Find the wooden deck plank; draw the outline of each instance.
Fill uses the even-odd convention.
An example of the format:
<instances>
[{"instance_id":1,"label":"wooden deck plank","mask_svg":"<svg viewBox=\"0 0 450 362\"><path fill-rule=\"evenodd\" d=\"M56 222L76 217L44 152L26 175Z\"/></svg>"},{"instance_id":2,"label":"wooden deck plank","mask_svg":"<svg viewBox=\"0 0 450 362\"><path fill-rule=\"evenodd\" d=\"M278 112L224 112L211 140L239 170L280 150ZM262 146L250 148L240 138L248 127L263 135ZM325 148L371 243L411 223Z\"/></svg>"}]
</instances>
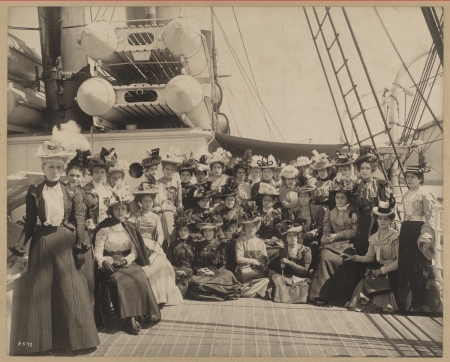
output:
<instances>
[{"instance_id":1,"label":"wooden deck plank","mask_svg":"<svg viewBox=\"0 0 450 362\"><path fill-rule=\"evenodd\" d=\"M269 336L270 346L270 351L271 357L284 357L284 352L282 346L282 341L280 335L280 329L279 331L277 320L273 306L274 303L270 301L266 301L269 302L265 304L264 308L262 308L262 312L264 315L267 326Z\"/></svg>"},{"instance_id":2,"label":"wooden deck plank","mask_svg":"<svg viewBox=\"0 0 450 362\"><path fill-rule=\"evenodd\" d=\"M92 355L92 357L100 357L105 355L108 350L114 343L117 338L119 338L121 334L123 334L122 330L124 325L124 321L119 321L116 317L112 317L115 319L111 327L112 328L105 331L107 333L107 337L103 340L103 342Z\"/></svg>"},{"instance_id":3,"label":"wooden deck plank","mask_svg":"<svg viewBox=\"0 0 450 362\"><path fill-rule=\"evenodd\" d=\"M370 316L378 326L400 352L402 356L409 357L415 357L419 355L404 339L402 335L398 331L395 327L394 329L391 324L387 322L383 315L374 314Z\"/></svg>"},{"instance_id":4,"label":"wooden deck plank","mask_svg":"<svg viewBox=\"0 0 450 362\"><path fill-rule=\"evenodd\" d=\"M325 334L327 334L330 342L334 348L335 352L334 356L340 356L342 357L347 356L351 356L345 344L342 340L340 334L339 328L332 323L329 316L332 312L328 310L324 309L312 309L316 314L322 325Z\"/></svg>"},{"instance_id":5,"label":"wooden deck plank","mask_svg":"<svg viewBox=\"0 0 450 362\"><path fill-rule=\"evenodd\" d=\"M189 340L188 345L184 353L184 357L196 357L199 349L201 340L207 319L211 309L214 303L209 302L201 302L200 305L202 309L202 313L199 314Z\"/></svg>"},{"instance_id":6,"label":"wooden deck plank","mask_svg":"<svg viewBox=\"0 0 450 362\"><path fill-rule=\"evenodd\" d=\"M184 346L180 343L179 347L180 348L176 347L177 352L174 351L172 354L174 356L179 356L185 356L186 351L189 346L192 346L191 336L197 328L197 323L199 316L205 311L196 302L192 301L191 302L193 306L192 309L193 310L192 314L186 322L191 326L186 329L186 336L183 336L183 342Z\"/></svg>"},{"instance_id":7,"label":"wooden deck plank","mask_svg":"<svg viewBox=\"0 0 450 362\"><path fill-rule=\"evenodd\" d=\"M286 309L285 304L281 304L270 302L272 301L266 301L272 304L275 315L277 325L280 332L281 348L282 348L284 357L298 357L297 351L290 327L289 323L287 322L285 310Z\"/></svg>"},{"instance_id":8,"label":"wooden deck plank","mask_svg":"<svg viewBox=\"0 0 450 362\"><path fill-rule=\"evenodd\" d=\"M406 316L409 320L422 329L423 333L428 334L429 338L435 341L442 342L443 340L443 326L437 322L432 318L424 316Z\"/></svg>"},{"instance_id":9,"label":"wooden deck plank","mask_svg":"<svg viewBox=\"0 0 450 362\"><path fill-rule=\"evenodd\" d=\"M213 340L213 345L211 353L211 357L227 357L231 356L232 336L232 322L234 310L235 301L227 301L223 303L219 312L218 320Z\"/></svg>"},{"instance_id":10,"label":"wooden deck plank","mask_svg":"<svg viewBox=\"0 0 450 362\"><path fill-rule=\"evenodd\" d=\"M330 310L328 316L333 322L333 324L337 325L340 330L340 337L342 341L345 345L351 356L365 356L365 354L362 350L357 342L354 337L355 329L346 319L343 314L346 310L342 308L334 308Z\"/></svg>"},{"instance_id":11,"label":"wooden deck plank","mask_svg":"<svg viewBox=\"0 0 450 362\"><path fill-rule=\"evenodd\" d=\"M231 348L231 357L244 357L244 348L245 328L244 319L245 313L244 304L244 300L241 298L233 303L234 305L233 312L232 325Z\"/></svg>"},{"instance_id":12,"label":"wooden deck plank","mask_svg":"<svg viewBox=\"0 0 450 362\"><path fill-rule=\"evenodd\" d=\"M211 352L212 348L213 335L217 324L217 320L219 315L219 310L221 306L222 302L211 302L212 306L208 315L207 319L204 323L203 333L200 339L198 352L196 357L210 357Z\"/></svg>"},{"instance_id":13,"label":"wooden deck plank","mask_svg":"<svg viewBox=\"0 0 450 362\"><path fill-rule=\"evenodd\" d=\"M162 309L162 317L161 315L162 320L155 325L150 325L145 331L142 335L142 338L138 341L136 341L136 345L134 349L129 356L136 357L141 357L145 356L146 352L150 347L154 339L158 334L160 330L164 325L163 323L166 318L172 318L172 314L175 310L170 307Z\"/></svg>"},{"instance_id":14,"label":"wooden deck plank","mask_svg":"<svg viewBox=\"0 0 450 362\"><path fill-rule=\"evenodd\" d=\"M252 311L253 306L253 302L252 298L242 298L244 313L243 319L244 321L243 326L244 332L243 336L244 348L244 357L253 357L258 356L257 352L256 343L256 337L254 331L254 317Z\"/></svg>"},{"instance_id":15,"label":"wooden deck plank","mask_svg":"<svg viewBox=\"0 0 450 362\"><path fill-rule=\"evenodd\" d=\"M286 319L289 326L296 350L298 357L311 357L312 355L307 344L306 340L304 336L303 330L298 324L296 315L298 311L292 304L288 304L284 310Z\"/></svg>"},{"instance_id":16,"label":"wooden deck plank","mask_svg":"<svg viewBox=\"0 0 450 362\"><path fill-rule=\"evenodd\" d=\"M184 311L180 312L184 318L183 323L178 327L179 331L176 340L172 344L172 349L170 353L170 357L182 357L186 348L189 339L190 333L194 327L196 318L201 309L196 307L193 301L185 300L184 303L185 308L189 307L187 314L183 315Z\"/></svg>"},{"instance_id":17,"label":"wooden deck plank","mask_svg":"<svg viewBox=\"0 0 450 362\"><path fill-rule=\"evenodd\" d=\"M170 356L174 348L177 344L180 334L183 330L184 324L187 316L193 304L184 303L181 307L178 314L178 318L173 321L172 326L168 333L166 338L162 344L157 356L160 357L166 357Z\"/></svg>"},{"instance_id":18,"label":"wooden deck plank","mask_svg":"<svg viewBox=\"0 0 450 362\"><path fill-rule=\"evenodd\" d=\"M271 357L270 340L270 336L269 338L270 330L270 326L267 322L263 311L265 307L264 303L265 301L259 298L252 298L253 310L252 312L255 324L255 328L253 332L255 335L257 350L257 357Z\"/></svg>"},{"instance_id":19,"label":"wooden deck plank","mask_svg":"<svg viewBox=\"0 0 450 362\"><path fill-rule=\"evenodd\" d=\"M320 346L323 352L324 356L334 356L337 354L334 348L334 343L330 340L328 335L323 328L322 324L317 315L315 311L319 310L311 305L305 304L305 311L309 317L310 323L317 337Z\"/></svg>"},{"instance_id":20,"label":"wooden deck plank","mask_svg":"<svg viewBox=\"0 0 450 362\"><path fill-rule=\"evenodd\" d=\"M318 338L314 332L311 326L311 322L310 322L306 312L306 305L296 305L292 307L296 311L295 315L299 330L304 331L304 335L305 341L308 346L311 356L312 357L324 357L324 354L319 342Z\"/></svg>"}]
</instances>

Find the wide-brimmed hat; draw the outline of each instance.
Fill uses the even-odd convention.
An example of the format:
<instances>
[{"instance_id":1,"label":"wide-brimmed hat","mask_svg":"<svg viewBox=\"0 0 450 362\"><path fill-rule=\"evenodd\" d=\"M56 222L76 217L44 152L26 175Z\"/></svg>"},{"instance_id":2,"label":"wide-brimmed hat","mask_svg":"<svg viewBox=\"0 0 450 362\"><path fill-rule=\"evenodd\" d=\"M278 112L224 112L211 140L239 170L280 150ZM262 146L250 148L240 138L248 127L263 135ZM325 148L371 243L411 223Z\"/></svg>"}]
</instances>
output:
<instances>
[{"instance_id":1,"label":"wide-brimmed hat","mask_svg":"<svg viewBox=\"0 0 450 362\"><path fill-rule=\"evenodd\" d=\"M277 162L274 156L273 155L269 155L268 157L259 156L262 157L256 161L257 167L262 168L260 169L269 168L275 169L277 166Z\"/></svg>"},{"instance_id":2,"label":"wide-brimmed hat","mask_svg":"<svg viewBox=\"0 0 450 362\"><path fill-rule=\"evenodd\" d=\"M233 177L229 177L224 185L221 187L219 196L223 198L230 196L235 196L239 190L239 186Z\"/></svg>"},{"instance_id":3,"label":"wide-brimmed hat","mask_svg":"<svg viewBox=\"0 0 450 362\"><path fill-rule=\"evenodd\" d=\"M423 146L424 142L421 140L417 140L413 142L413 148L418 148L418 160L418 164L406 166L403 172L404 175L409 172L414 174L427 173L431 171L431 168L425 159Z\"/></svg>"},{"instance_id":4,"label":"wide-brimmed hat","mask_svg":"<svg viewBox=\"0 0 450 362\"><path fill-rule=\"evenodd\" d=\"M138 195L155 195L159 193L159 188L154 184L156 183L152 182L144 181L146 182L141 182L139 186L137 186L133 192L133 195L137 196Z\"/></svg>"},{"instance_id":5,"label":"wide-brimmed hat","mask_svg":"<svg viewBox=\"0 0 450 362\"><path fill-rule=\"evenodd\" d=\"M298 176L299 175L299 171L298 170L295 166L291 165L286 165L282 170L280 174L280 176L287 178L294 178Z\"/></svg>"},{"instance_id":6,"label":"wide-brimmed hat","mask_svg":"<svg viewBox=\"0 0 450 362\"><path fill-rule=\"evenodd\" d=\"M344 153L337 150L336 153L336 158L332 161L332 165L335 166L342 166L349 165L354 163L356 154L355 153L351 151L347 153Z\"/></svg>"},{"instance_id":7,"label":"wide-brimmed hat","mask_svg":"<svg viewBox=\"0 0 450 362\"><path fill-rule=\"evenodd\" d=\"M111 189L112 195L108 197L104 198L104 204L109 207L112 207L118 204L128 204L134 200L134 198L133 194L129 191L129 186L123 183L120 183Z\"/></svg>"},{"instance_id":8,"label":"wide-brimmed hat","mask_svg":"<svg viewBox=\"0 0 450 362\"><path fill-rule=\"evenodd\" d=\"M192 209L186 210L184 208L179 208L174 216L174 225L179 228L183 226L187 226L195 224L196 222L193 218L192 213Z\"/></svg>"},{"instance_id":9,"label":"wide-brimmed hat","mask_svg":"<svg viewBox=\"0 0 450 362\"><path fill-rule=\"evenodd\" d=\"M242 224L248 224L257 222L261 222L262 216L261 218L260 212L255 201L249 201L249 202L242 204L242 213L240 214L239 223Z\"/></svg>"},{"instance_id":10,"label":"wide-brimmed hat","mask_svg":"<svg viewBox=\"0 0 450 362\"><path fill-rule=\"evenodd\" d=\"M84 170L88 167L89 163L89 156L91 155L91 151L89 150L84 151L78 150L76 152L76 156L68 163L67 168L68 169L75 166L80 168Z\"/></svg>"},{"instance_id":11,"label":"wide-brimmed hat","mask_svg":"<svg viewBox=\"0 0 450 362\"><path fill-rule=\"evenodd\" d=\"M184 154L183 157L184 159L183 162L179 165L178 170L178 171L181 175L181 172L186 171L190 172L192 175L195 171L197 166L198 161L191 155L191 156L188 160L187 158Z\"/></svg>"},{"instance_id":12,"label":"wide-brimmed hat","mask_svg":"<svg viewBox=\"0 0 450 362\"><path fill-rule=\"evenodd\" d=\"M196 199L200 199L206 197L212 197L216 192L213 190L211 190L211 184L209 183L204 183L206 184L197 185L195 191L194 189L193 197Z\"/></svg>"},{"instance_id":13,"label":"wide-brimmed hat","mask_svg":"<svg viewBox=\"0 0 450 362\"><path fill-rule=\"evenodd\" d=\"M264 182L260 182L258 192L258 194L263 196L267 195L272 196L279 196L279 190L275 187L268 183Z\"/></svg>"},{"instance_id":14,"label":"wide-brimmed hat","mask_svg":"<svg viewBox=\"0 0 450 362\"><path fill-rule=\"evenodd\" d=\"M301 156L296 159L295 167L300 167L309 165L313 162L308 157L304 156Z\"/></svg>"},{"instance_id":15,"label":"wide-brimmed hat","mask_svg":"<svg viewBox=\"0 0 450 362\"><path fill-rule=\"evenodd\" d=\"M373 147L369 145L365 145L360 147L360 154L359 156L354 162L355 165L361 164L363 162L368 162L372 164L377 164L378 162L378 158L377 153Z\"/></svg>"},{"instance_id":16,"label":"wide-brimmed hat","mask_svg":"<svg viewBox=\"0 0 450 362\"><path fill-rule=\"evenodd\" d=\"M354 192L356 185L355 181L350 177L348 176L343 176L339 173L338 173L332 182L330 186L329 192L332 193L342 192L346 193L350 193L350 194Z\"/></svg>"},{"instance_id":17,"label":"wide-brimmed hat","mask_svg":"<svg viewBox=\"0 0 450 362\"><path fill-rule=\"evenodd\" d=\"M282 221L276 225L276 229L279 231L281 235L285 235L288 233L299 233L302 231L303 227L302 225L292 220L285 220L283 221Z\"/></svg>"},{"instance_id":18,"label":"wide-brimmed hat","mask_svg":"<svg viewBox=\"0 0 450 362\"><path fill-rule=\"evenodd\" d=\"M247 150L246 150L242 158L236 158L233 167L233 174L236 175L237 170L240 168L242 168L246 170L251 167L252 157L252 151L253 150L249 149Z\"/></svg>"},{"instance_id":19,"label":"wide-brimmed hat","mask_svg":"<svg viewBox=\"0 0 450 362\"><path fill-rule=\"evenodd\" d=\"M250 168L260 168L259 164L261 164L263 157L260 155L253 155L251 159Z\"/></svg>"},{"instance_id":20,"label":"wide-brimmed hat","mask_svg":"<svg viewBox=\"0 0 450 362\"><path fill-rule=\"evenodd\" d=\"M225 167L229 162L232 156L230 152L227 151L222 148L219 148L208 157L207 158L206 163L211 167L216 163L220 163Z\"/></svg>"},{"instance_id":21,"label":"wide-brimmed hat","mask_svg":"<svg viewBox=\"0 0 450 362\"><path fill-rule=\"evenodd\" d=\"M125 171L129 170L129 166L130 168L129 161L116 159L113 163L111 167L109 169L109 173L116 172L121 172L125 173Z\"/></svg>"},{"instance_id":22,"label":"wide-brimmed hat","mask_svg":"<svg viewBox=\"0 0 450 362\"><path fill-rule=\"evenodd\" d=\"M206 210L201 213L197 215L193 215L193 219L195 220L195 224L196 226L199 230L206 229L214 229L218 227L222 226L223 223L219 221L218 217L215 215L209 210Z\"/></svg>"},{"instance_id":23,"label":"wide-brimmed hat","mask_svg":"<svg viewBox=\"0 0 450 362\"><path fill-rule=\"evenodd\" d=\"M297 183L295 189L295 191L299 194L305 193L309 193L316 190L316 186L311 185L307 184L301 184Z\"/></svg>"},{"instance_id":24,"label":"wide-brimmed hat","mask_svg":"<svg viewBox=\"0 0 450 362\"><path fill-rule=\"evenodd\" d=\"M41 162L52 161L62 163L65 167L77 154L77 150L84 151L91 149L89 143L84 135L82 135L79 127L75 121L70 121L64 124L61 124L59 128L56 126L53 127L51 141L46 141L41 145L39 147L35 156L41 159Z\"/></svg>"},{"instance_id":25,"label":"wide-brimmed hat","mask_svg":"<svg viewBox=\"0 0 450 362\"><path fill-rule=\"evenodd\" d=\"M140 178L144 173L144 168L153 166L157 165L161 162L161 158L159 155L160 148L155 148L150 151L146 151L147 157L142 160L141 163L134 163L129 166L129 173L131 177L136 178Z\"/></svg>"},{"instance_id":26,"label":"wide-brimmed hat","mask_svg":"<svg viewBox=\"0 0 450 362\"><path fill-rule=\"evenodd\" d=\"M210 169L208 164L206 163L209 156L210 155L202 155L197 162L195 172L199 171L202 172L208 172L209 170Z\"/></svg>"},{"instance_id":27,"label":"wide-brimmed hat","mask_svg":"<svg viewBox=\"0 0 450 362\"><path fill-rule=\"evenodd\" d=\"M284 161L280 160L277 159L277 167L276 165L275 169L280 170L281 170L288 164Z\"/></svg>"},{"instance_id":28,"label":"wide-brimmed hat","mask_svg":"<svg viewBox=\"0 0 450 362\"><path fill-rule=\"evenodd\" d=\"M175 147L176 146L170 146L168 152L165 153L161 158L161 162L174 164L177 165L181 164L183 161L183 157L180 152L180 149Z\"/></svg>"},{"instance_id":29,"label":"wide-brimmed hat","mask_svg":"<svg viewBox=\"0 0 450 362\"><path fill-rule=\"evenodd\" d=\"M90 158L89 159L88 164L90 168L95 167L99 167L108 168L112 167L115 163L117 159L117 156L114 151L114 148L108 149L102 147L102 148L99 154L95 154Z\"/></svg>"},{"instance_id":30,"label":"wide-brimmed hat","mask_svg":"<svg viewBox=\"0 0 450 362\"><path fill-rule=\"evenodd\" d=\"M313 157L311 159L313 162L311 166L312 169L317 170L325 169L331 167L332 167L332 163L330 161L328 156L324 153L319 154L315 149L311 152L313 153Z\"/></svg>"},{"instance_id":31,"label":"wide-brimmed hat","mask_svg":"<svg viewBox=\"0 0 450 362\"><path fill-rule=\"evenodd\" d=\"M388 201L379 201L378 206L374 207L373 209L373 213L379 216L387 216L391 215L395 213L396 205L396 201L393 195L393 193L390 193L390 197L389 197Z\"/></svg>"}]
</instances>

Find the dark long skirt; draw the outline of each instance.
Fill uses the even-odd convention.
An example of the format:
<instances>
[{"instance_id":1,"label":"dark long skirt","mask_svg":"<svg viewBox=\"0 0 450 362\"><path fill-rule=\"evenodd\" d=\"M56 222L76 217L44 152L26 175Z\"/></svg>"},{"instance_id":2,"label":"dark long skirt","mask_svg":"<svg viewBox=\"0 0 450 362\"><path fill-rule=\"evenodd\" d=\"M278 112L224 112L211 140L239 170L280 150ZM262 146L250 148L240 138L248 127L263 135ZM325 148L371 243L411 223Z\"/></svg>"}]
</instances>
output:
<instances>
[{"instance_id":1,"label":"dark long skirt","mask_svg":"<svg viewBox=\"0 0 450 362\"><path fill-rule=\"evenodd\" d=\"M329 305L342 306L350 300L354 289L358 282L358 271L356 263L348 262L344 262L339 252L334 252L327 249L322 249L319 258L317 269L314 274L311 285L309 297L312 301L325 300ZM348 240L339 242L334 242L333 245L340 246L342 251L351 246Z\"/></svg>"},{"instance_id":2,"label":"dark long skirt","mask_svg":"<svg viewBox=\"0 0 450 362\"><path fill-rule=\"evenodd\" d=\"M82 272L86 279L88 287L90 299L92 307L94 307L95 301L95 281L94 277L95 267L95 261L93 251L93 247L85 252L85 263L81 266L80 271ZM89 236L86 230L85 234L85 238Z\"/></svg>"},{"instance_id":3,"label":"dark long skirt","mask_svg":"<svg viewBox=\"0 0 450 362\"><path fill-rule=\"evenodd\" d=\"M136 264L132 264L127 268L118 270L109 276L107 282L115 312L119 318L124 318L138 316L150 316L160 320L161 316L157 302L146 275L142 268Z\"/></svg>"},{"instance_id":4,"label":"dark long skirt","mask_svg":"<svg viewBox=\"0 0 450 362\"><path fill-rule=\"evenodd\" d=\"M187 297L199 300L213 300L218 301L239 299L241 289L241 285L234 275L234 274L227 270L223 269L222 270L218 270L214 276L192 276L189 283L189 288L187 293Z\"/></svg>"},{"instance_id":5,"label":"dark long skirt","mask_svg":"<svg viewBox=\"0 0 450 362\"><path fill-rule=\"evenodd\" d=\"M272 299L274 302L294 304L299 303L305 303L307 302L310 280L306 279L303 281L298 282L294 284L291 279L279 274L274 274L272 277L273 286Z\"/></svg>"},{"instance_id":6,"label":"dark long skirt","mask_svg":"<svg viewBox=\"0 0 450 362\"><path fill-rule=\"evenodd\" d=\"M54 227L50 225L37 231L31 240L27 276L27 285L28 297L23 306L22 317L18 335L17 354L27 354L55 349L76 350L90 348L99 345L99 340L93 314L93 309L88 307L91 304L87 282L82 272L76 269L73 254L73 248L75 241L75 233L63 226Z\"/></svg>"},{"instance_id":7,"label":"dark long skirt","mask_svg":"<svg viewBox=\"0 0 450 362\"><path fill-rule=\"evenodd\" d=\"M399 282L397 302L401 311L442 312L442 304L431 261L426 258L420 251L418 247L417 241L421 233L421 228L424 222L416 221L404 221L401 227L399 239L399 261L398 266Z\"/></svg>"},{"instance_id":8,"label":"dark long skirt","mask_svg":"<svg viewBox=\"0 0 450 362\"><path fill-rule=\"evenodd\" d=\"M368 250L369 244L368 240L370 236L378 230L378 225L377 221L373 218L372 211L372 207L365 207L369 210L361 210L358 217L358 226L354 244L358 256L365 256ZM367 268L373 266L363 263L355 263L358 270L358 276L357 280L364 278Z\"/></svg>"}]
</instances>

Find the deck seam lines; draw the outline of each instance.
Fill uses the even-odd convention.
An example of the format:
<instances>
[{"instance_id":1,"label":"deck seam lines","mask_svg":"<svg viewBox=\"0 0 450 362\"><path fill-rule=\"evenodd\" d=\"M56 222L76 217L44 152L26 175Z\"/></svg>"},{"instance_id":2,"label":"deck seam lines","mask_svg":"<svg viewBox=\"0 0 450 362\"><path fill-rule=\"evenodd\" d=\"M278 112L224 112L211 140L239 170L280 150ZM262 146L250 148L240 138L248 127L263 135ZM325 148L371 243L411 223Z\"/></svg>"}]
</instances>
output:
<instances>
[{"instance_id":1,"label":"deck seam lines","mask_svg":"<svg viewBox=\"0 0 450 362\"><path fill-rule=\"evenodd\" d=\"M178 336L169 355L169 357L171 357L174 350L177 345L179 339L182 331L184 327L186 321L192 308L193 303L190 303L190 305L188 313L187 313L182 326L180 326L180 330L179 331ZM184 301L183 306L186 305Z\"/></svg>"},{"instance_id":2,"label":"deck seam lines","mask_svg":"<svg viewBox=\"0 0 450 362\"><path fill-rule=\"evenodd\" d=\"M169 335L172 328L175 324L175 323L178 319L178 316L181 312L182 308L181 306L176 316L174 321L172 323L160 347L156 356L154 357L158 357L164 344L166 340L168 335Z\"/></svg>"}]
</instances>

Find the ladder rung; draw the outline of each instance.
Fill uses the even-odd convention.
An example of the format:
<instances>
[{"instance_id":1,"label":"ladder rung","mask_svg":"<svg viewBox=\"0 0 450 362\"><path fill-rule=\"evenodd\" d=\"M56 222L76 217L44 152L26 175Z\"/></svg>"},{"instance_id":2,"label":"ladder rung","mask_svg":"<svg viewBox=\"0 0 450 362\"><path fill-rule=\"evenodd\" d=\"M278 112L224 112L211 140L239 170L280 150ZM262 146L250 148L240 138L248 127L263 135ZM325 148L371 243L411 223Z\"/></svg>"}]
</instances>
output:
<instances>
[{"instance_id":1,"label":"ladder rung","mask_svg":"<svg viewBox=\"0 0 450 362\"><path fill-rule=\"evenodd\" d=\"M324 17L322 21L319 24L318 22L319 27L317 32L315 36L314 37L315 40L321 31L323 25L325 21L328 16L328 12L327 12Z\"/></svg>"},{"instance_id":2,"label":"ladder rung","mask_svg":"<svg viewBox=\"0 0 450 362\"><path fill-rule=\"evenodd\" d=\"M357 86L358 85L354 85L343 97L345 98L348 94L355 90L355 89Z\"/></svg>"},{"instance_id":3,"label":"ladder rung","mask_svg":"<svg viewBox=\"0 0 450 362\"><path fill-rule=\"evenodd\" d=\"M345 66L348 60L349 59L345 59L344 63L343 64L335 73L335 74L339 73L341 69Z\"/></svg>"},{"instance_id":4,"label":"ladder rung","mask_svg":"<svg viewBox=\"0 0 450 362\"><path fill-rule=\"evenodd\" d=\"M363 111L356 114L355 116L351 117L351 120L355 119L359 116L364 112L366 111L364 109ZM366 139L364 140L366 140L370 138L370 137ZM362 142L363 142L363 140L359 141Z\"/></svg>"},{"instance_id":5,"label":"ladder rung","mask_svg":"<svg viewBox=\"0 0 450 362\"><path fill-rule=\"evenodd\" d=\"M328 48L328 50L330 50L337 40L339 36L339 33L337 33L336 36L333 41Z\"/></svg>"}]
</instances>

